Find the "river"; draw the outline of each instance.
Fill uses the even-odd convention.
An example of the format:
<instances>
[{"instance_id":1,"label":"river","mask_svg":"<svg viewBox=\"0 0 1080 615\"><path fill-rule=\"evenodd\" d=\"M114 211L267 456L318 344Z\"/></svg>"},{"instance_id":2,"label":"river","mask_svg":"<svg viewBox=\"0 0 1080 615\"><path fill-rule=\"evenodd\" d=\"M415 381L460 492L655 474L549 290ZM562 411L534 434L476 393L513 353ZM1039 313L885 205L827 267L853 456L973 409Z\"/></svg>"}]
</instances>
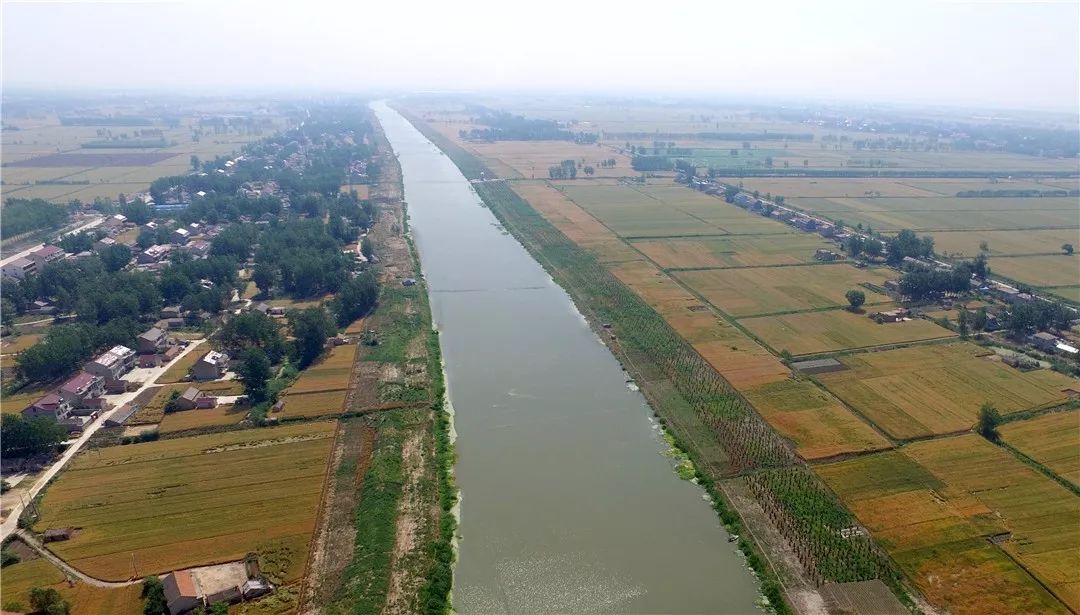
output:
<instances>
[{"instance_id":1,"label":"river","mask_svg":"<svg viewBox=\"0 0 1080 615\"><path fill-rule=\"evenodd\" d=\"M452 161L401 116L381 102L373 104L376 113L401 164L411 225L430 292L434 321L439 329L457 435L456 478L462 493L459 554L453 596L455 611L464 613L754 613L759 587L698 485L679 479L644 397L628 385L625 373L564 292L514 238L503 231Z\"/></svg>"}]
</instances>

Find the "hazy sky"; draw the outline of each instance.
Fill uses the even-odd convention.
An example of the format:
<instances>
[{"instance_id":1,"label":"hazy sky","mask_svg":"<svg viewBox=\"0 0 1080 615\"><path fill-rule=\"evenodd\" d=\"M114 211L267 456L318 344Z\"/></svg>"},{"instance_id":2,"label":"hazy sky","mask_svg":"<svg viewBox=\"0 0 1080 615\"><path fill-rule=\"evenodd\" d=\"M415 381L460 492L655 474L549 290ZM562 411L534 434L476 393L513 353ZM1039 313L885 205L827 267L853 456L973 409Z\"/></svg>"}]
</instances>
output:
<instances>
[{"instance_id":1,"label":"hazy sky","mask_svg":"<svg viewBox=\"0 0 1080 615\"><path fill-rule=\"evenodd\" d=\"M422 2L407 0L346 1L304 0L137 2L22 2L3 0L3 85L208 88L315 87L354 90L384 87L467 90L499 88L719 94L818 99L916 102L1076 111L1080 101L1080 0L1067 2L773 1L698 2L454 0Z\"/></svg>"}]
</instances>

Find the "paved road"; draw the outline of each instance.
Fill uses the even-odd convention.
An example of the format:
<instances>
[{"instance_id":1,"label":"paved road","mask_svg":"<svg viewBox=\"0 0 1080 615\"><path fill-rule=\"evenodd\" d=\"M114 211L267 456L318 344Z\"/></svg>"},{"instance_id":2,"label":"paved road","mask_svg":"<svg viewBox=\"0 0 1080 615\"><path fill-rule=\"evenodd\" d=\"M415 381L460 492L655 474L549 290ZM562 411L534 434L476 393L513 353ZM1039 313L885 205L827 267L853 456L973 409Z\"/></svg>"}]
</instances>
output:
<instances>
[{"instance_id":1,"label":"paved road","mask_svg":"<svg viewBox=\"0 0 1080 615\"><path fill-rule=\"evenodd\" d=\"M189 353L199 348L206 340L192 341L172 362L154 368L140 371L138 375L145 378L142 385L136 390L117 395L111 395L106 397L114 408L103 413L84 431L81 436L71 443L61 456L34 482L28 493L24 494L19 503L12 506L9 515L0 526L0 540L4 539L16 530L18 518L24 509L25 502L30 501L47 485L87 442L90 438L120 406L135 399L144 389L154 385L154 381L164 373L168 367Z\"/></svg>"},{"instance_id":2,"label":"paved road","mask_svg":"<svg viewBox=\"0 0 1080 615\"><path fill-rule=\"evenodd\" d=\"M69 577L92 586L104 588L119 588L141 583L141 579L122 582L113 582L101 580L87 575L74 568L55 555L42 545L32 533L22 529L18 529L14 533L32 549L62 571Z\"/></svg>"},{"instance_id":3,"label":"paved road","mask_svg":"<svg viewBox=\"0 0 1080 615\"><path fill-rule=\"evenodd\" d=\"M45 244L38 244L17 253L6 255L0 262L0 267L19 258L25 258L29 253L42 247ZM64 235L70 235L99 226L104 222L105 217L99 217L86 224L64 233Z\"/></svg>"}]
</instances>

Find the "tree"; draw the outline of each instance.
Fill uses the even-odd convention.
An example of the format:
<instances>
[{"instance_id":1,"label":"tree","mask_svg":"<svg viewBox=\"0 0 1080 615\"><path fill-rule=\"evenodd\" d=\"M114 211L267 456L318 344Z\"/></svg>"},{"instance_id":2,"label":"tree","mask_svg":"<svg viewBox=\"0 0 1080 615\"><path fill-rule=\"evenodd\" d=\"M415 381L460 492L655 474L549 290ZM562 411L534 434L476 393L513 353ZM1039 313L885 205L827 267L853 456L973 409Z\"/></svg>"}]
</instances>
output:
<instances>
[{"instance_id":1,"label":"tree","mask_svg":"<svg viewBox=\"0 0 1080 615\"><path fill-rule=\"evenodd\" d=\"M141 199L137 198L128 203L121 202L121 213L128 218L128 221L134 224L141 225L151 221L153 217L153 208Z\"/></svg>"},{"instance_id":2,"label":"tree","mask_svg":"<svg viewBox=\"0 0 1080 615\"><path fill-rule=\"evenodd\" d=\"M163 586L160 580L157 576L149 576L144 578L142 590L141 594L144 601L144 606L143 611L144 615L163 615L167 610L167 601L164 592Z\"/></svg>"},{"instance_id":3,"label":"tree","mask_svg":"<svg viewBox=\"0 0 1080 615\"><path fill-rule=\"evenodd\" d=\"M49 452L67 438L67 431L53 419L45 417L26 419L19 414L5 413L0 416L0 456L7 458L30 457Z\"/></svg>"},{"instance_id":4,"label":"tree","mask_svg":"<svg viewBox=\"0 0 1080 615\"><path fill-rule=\"evenodd\" d=\"M373 246L371 241L369 237L365 236L361 241L360 247L362 253L364 257L370 260L373 255Z\"/></svg>"},{"instance_id":5,"label":"tree","mask_svg":"<svg viewBox=\"0 0 1080 615\"><path fill-rule=\"evenodd\" d=\"M252 273L252 280L263 295L267 295L279 281L279 277L277 269L266 263L257 263Z\"/></svg>"},{"instance_id":6,"label":"tree","mask_svg":"<svg viewBox=\"0 0 1080 615\"><path fill-rule=\"evenodd\" d=\"M201 162L198 156L194 154L190 156L190 162L191 166L194 171L198 171L201 165Z\"/></svg>"},{"instance_id":7,"label":"tree","mask_svg":"<svg viewBox=\"0 0 1080 615\"><path fill-rule=\"evenodd\" d=\"M346 282L339 291L331 306L337 317L337 324L343 327L365 314L375 306L378 298L378 286L374 276L368 272L364 272L356 277Z\"/></svg>"},{"instance_id":8,"label":"tree","mask_svg":"<svg viewBox=\"0 0 1080 615\"><path fill-rule=\"evenodd\" d=\"M958 328L961 338L967 338L969 331L969 313L966 307L961 307L958 318Z\"/></svg>"},{"instance_id":9,"label":"tree","mask_svg":"<svg viewBox=\"0 0 1080 615\"><path fill-rule=\"evenodd\" d=\"M1072 255L1074 252L1074 246L1070 243L1066 243L1061 246L1062 251L1067 255Z\"/></svg>"},{"instance_id":10,"label":"tree","mask_svg":"<svg viewBox=\"0 0 1080 615\"><path fill-rule=\"evenodd\" d=\"M127 246L119 243L107 247L101 251L99 255L107 271L112 272L118 271L126 266L131 262L132 256L131 249Z\"/></svg>"},{"instance_id":11,"label":"tree","mask_svg":"<svg viewBox=\"0 0 1080 615\"><path fill-rule=\"evenodd\" d=\"M977 432L985 438L993 442L997 442L1000 436L997 429L1001 422L1001 415L993 404L986 402L980 408L977 426Z\"/></svg>"},{"instance_id":12,"label":"tree","mask_svg":"<svg viewBox=\"0 0 1080 615\"><path fill-rule=\"evenodd\" d=\"M311 364L322 352L327 339L337 331L326 310L322 306L299 310L293 310L287 313L287 318L295 340L295 347L298 367L302 369Z\"/></svg>"},{"instance_id":13,"label":"tree","mask_svg":"<svg viewBox=\"0 0 1080 615\"><path fill-rule=\"evenodd\" d=\"M208 615L228 615L229 610L227 602L219 602L212 604L209 608Z\"/></svg>"},{"instance_id":14,"label":"tree","mask_svg":"<svg viewBox=\"0 0 1080 615\"><path fill-rule=\"evenodd\" d=\"M48 615L67 615L70 611L70 603L63 599L58 590L51 588L36 587L30 590L29 601L33 612Z\"/></svg>"},{"instance_id":15,"label":"tree","mask_svg":"<svg viewBox=\"0 0 1080 615\"><path fill-rule=\"evenodd\" d=\"M864 292L853 289L846 292L845 296L850 305L850 309L853 311L857 310L860 306L864 304L866 298Z\"/></svg>"},{"instance_id":16,"label":"tree","mask_svg":"<svg viewBox=\"0 0 1080 615\"><path fill-rule=\"evenodd\" d=\"M979 242L979 248L980 252L984 253L988 253L989 251L988 242L984 240Z\"/></svg>"},{"instance_id":17,"label":"tree","mask_svg":"<svg viewBox=\"0 0 1080 615\"><path fill-rule=\"evenodd\" d=\"M7 297L0 298L0 323L7 327L13 327L15 322L16 312L16 307L12 300Z\"/></svg>"},{"instance_id":18,"label":"tree","mask_svg":"<svg viewBox=\"0 0 1080 615\"><path fill-rule=\"evenodd\" d=\"M257 347L253 347L246 350L242 358L242 362L237 370L237 377L244 384L245 394L249 396L252 402L257 403L264 401L267 397L268 383L273 376L270 360L262 349Z\"/></svg>"},{"instance_id":19,"label":"tree","mask_svg":"<svg viewBox=\"0 0 1080 615\"><path fill-rule=\"evenodd\" d=\"M972 327L976 330L980 331L985 330L988 322L988 314L985 306L978 309L972 319Z\"/></svg>"}]
</instances>

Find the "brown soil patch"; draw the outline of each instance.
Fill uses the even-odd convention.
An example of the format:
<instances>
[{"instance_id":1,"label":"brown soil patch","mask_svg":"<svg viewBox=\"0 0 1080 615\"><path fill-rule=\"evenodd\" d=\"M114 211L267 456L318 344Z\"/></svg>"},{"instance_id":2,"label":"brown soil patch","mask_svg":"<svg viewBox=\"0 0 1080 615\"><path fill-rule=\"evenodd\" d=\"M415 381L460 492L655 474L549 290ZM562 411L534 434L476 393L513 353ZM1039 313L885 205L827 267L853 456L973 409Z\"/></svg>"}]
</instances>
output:
<instances>
[{"instance_id":1,"label":"brown soil patch","mask_svg":"<svg viewBox=\"0 0 1080 615\"><path fill-rule=\"evenodd\" d=\"M304 579L299 614L314 615L322 612L321 605L328 603L335 589L340 586L345 568L351 560L355 544L355 511L363 484L363 478L369 466L377 433L375 429L360 420L344 421L334 449L331 472L323 502L323 513L315 533L309 569Z\"/></svg>"},{"instance_id":2,"label":"brown soil patch","mask_svg":"<svg viewBox=\"0 0 1080 615\"><path fill-rule=\"evenodd\" d=\"M513 189L534 208L575 243L595 253L601 262L615 262L638 259L640 255L594 217L576 204L547 182L514 182Z\"/></svg>"}]
</instances>

